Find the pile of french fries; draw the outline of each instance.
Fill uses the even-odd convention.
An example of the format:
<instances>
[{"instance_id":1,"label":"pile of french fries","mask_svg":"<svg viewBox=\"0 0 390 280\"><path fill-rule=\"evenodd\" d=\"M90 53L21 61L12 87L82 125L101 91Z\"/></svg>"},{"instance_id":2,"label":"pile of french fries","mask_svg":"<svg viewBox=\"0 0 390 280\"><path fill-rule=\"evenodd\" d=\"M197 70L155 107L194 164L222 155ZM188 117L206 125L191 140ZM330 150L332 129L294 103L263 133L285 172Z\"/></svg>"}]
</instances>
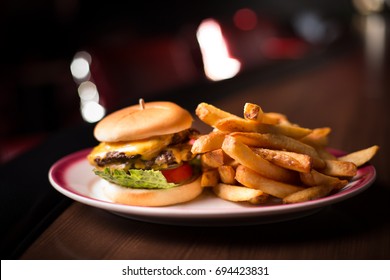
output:
<instances>
[{"instance_id":1,"label":"pile of french fries","mask_svg":"<svg viewBox=\"0 0 390 280\"><path fill-rule=\"evenodd\" d=\"M337 158L326 149L331 129L327 127L310 129L291 123L285 115L271 112L264 112L259 105L251 103L244 104L243 118L206 103L200 103L196 110L196 115L205 123L214 129L208 134L201 135L193 144L192 153L200 156L202 165L202 174L201 183L203 187L211 187L217 196L228 201L261 204L267 203L272 198L276 198L287 204L307 201L324 197L345 187L357 173L357 169L372 159L380 147L376 145Z\"/></svg>"}]
</instances>

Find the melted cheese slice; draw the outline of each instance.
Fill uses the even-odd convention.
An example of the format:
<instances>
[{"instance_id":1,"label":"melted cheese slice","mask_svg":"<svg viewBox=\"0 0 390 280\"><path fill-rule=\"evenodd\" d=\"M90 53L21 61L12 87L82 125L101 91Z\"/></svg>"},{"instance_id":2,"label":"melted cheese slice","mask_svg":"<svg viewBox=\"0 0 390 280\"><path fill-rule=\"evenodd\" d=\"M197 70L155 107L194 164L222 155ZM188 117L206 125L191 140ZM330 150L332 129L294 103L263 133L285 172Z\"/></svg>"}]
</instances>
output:
<instances>
[{"instance_id":1,"label":"melted cheese slice","mask_svg":"<svg viewBox=\"0 0 390 280\"><path fill-rule=\"evenodd\" d=\"M88 156L88 160L92 163L96 157L104 158L108 152L123 152L127 156L141 155L142 160L149 160L157 156L159 152L169 145L172 139L173 134L168 135L164 135L143 140L134 141L126 142L103 142L96 146Z\"/></svg>"}]
</instances>

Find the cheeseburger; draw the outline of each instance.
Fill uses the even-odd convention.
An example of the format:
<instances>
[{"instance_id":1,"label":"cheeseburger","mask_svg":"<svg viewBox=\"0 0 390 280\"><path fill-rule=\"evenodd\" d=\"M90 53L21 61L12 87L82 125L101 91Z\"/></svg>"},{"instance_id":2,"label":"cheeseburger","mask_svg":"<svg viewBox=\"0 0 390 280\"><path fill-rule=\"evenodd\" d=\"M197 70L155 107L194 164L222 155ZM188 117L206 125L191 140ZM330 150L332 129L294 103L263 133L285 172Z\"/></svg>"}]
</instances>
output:
<instances>
[{"instance_id":1,"label":"cheeseburger","mask_svg":"<svg viewBox=\"0 0 390 280\"><path fill-rule=\"evenodd\" d=\"M154 102L144 103L142 99L139 104L124 108L108 115L97 124L94 130L94 136L101 143L93 149L88 156L88 160L94 167L94 173L105 180L103 192L113 202L130 205L145 206L165 206L189 201L197 197L202 191L199 177L200 173L198 161L191 152L192 143L198 133L191 128L193 119L190 113L181 107L171 102Z\"/></svg>"}]
</instances>

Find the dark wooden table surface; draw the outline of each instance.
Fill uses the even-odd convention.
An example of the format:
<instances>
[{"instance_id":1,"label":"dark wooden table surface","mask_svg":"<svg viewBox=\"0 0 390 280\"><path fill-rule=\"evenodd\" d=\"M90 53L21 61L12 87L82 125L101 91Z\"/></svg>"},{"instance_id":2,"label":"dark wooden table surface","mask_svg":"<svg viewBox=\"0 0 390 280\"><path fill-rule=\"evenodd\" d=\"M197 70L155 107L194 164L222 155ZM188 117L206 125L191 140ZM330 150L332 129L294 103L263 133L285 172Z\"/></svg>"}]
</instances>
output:
<instances>
[{"instance_id":1,"label":"dark wooden table surface","mask_svg":"<svg viewBox=\"0 0 390 280\"><path fill-rule=\"evenodd\" d=\"M372 162L377 169L377 179L371 187L362 193L347 200L325 207L318 212L306 217L283 222L245 226L200 227L164 225L132 220L118 216L106 211L76 202L71 203L35 240L21 255L20 259L390 259L390 204L389 135L390 129L389 120L390 74L386 52L376 53L364 48L353 48L322 60L302 69L257 84L235 89L235 93L224 96L220 92L218 98L212 99L212 104L237 114L241 114L244 103L249 101L261 105L264 110L281 112L300 125L310 128L328 126L332 128L329 146L349 152L377 144L382 148ZM194 125L202 130L206 128L197 120Z\"/></svg>"}]
</instances>

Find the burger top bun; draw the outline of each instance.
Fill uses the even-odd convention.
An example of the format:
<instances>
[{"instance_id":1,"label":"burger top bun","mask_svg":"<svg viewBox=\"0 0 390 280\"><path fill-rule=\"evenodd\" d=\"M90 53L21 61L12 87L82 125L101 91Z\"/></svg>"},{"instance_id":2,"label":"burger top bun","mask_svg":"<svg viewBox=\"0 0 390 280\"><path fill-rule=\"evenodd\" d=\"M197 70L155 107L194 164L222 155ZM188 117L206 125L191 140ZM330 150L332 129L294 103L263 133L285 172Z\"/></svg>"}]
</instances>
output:
<instances>
[{"instance_id":1,"label":"burger top bun","mask_svg":"<svg viewBox=\"0 0 390 280\"><path fill-rule=\"evenodd\" d=\"M148 138L153 136L171 134L190 128L193 120L191 114L186 110L174 103L161 101L159 102L151 102L143 103L143 100L140 100L140 104L127 107L109 114L96 125L94 131L95 138L101 142L109 142L130 141Z\"/></svg>"}]
</instances>

